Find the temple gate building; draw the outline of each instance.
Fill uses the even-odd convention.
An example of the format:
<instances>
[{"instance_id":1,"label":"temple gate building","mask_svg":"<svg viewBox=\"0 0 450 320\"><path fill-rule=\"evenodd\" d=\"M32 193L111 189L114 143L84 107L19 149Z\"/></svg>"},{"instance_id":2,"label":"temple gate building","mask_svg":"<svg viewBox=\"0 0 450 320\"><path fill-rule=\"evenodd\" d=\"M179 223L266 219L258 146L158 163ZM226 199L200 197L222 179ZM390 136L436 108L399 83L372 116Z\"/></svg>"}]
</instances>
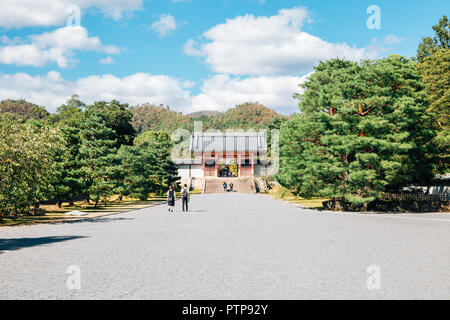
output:
<instances>
[{"instance_id":1,"label":"temple gate building","mask_svg":"<svg viewBox=\"0 0 450 320\"><path fill-rule=\"evenodd\" d=\"M190 140L190 147L191 159L185 159L175 160L179 168L179 176L182 178L204 178L225 177L229 178L262 176L267 175L269 165L266 161L267 151L267 137L266 132L234 132L230 133L192 133Z\"/></svg>"}]
</instances>

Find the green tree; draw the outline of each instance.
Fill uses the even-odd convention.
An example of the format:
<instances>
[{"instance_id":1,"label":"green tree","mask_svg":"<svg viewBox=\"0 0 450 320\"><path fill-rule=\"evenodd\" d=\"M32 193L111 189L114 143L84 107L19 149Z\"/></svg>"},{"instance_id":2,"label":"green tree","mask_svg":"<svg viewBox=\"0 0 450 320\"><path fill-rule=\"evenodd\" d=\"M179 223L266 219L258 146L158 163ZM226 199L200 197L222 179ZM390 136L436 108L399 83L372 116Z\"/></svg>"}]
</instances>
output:
<instances>
[{"instance_id":1,"label":"green tree","mask_svg":"<svg viewBox=\"0 0 450 320\"><path fill-rule=\"evenodd\" d=\"M155 154L149 151L145 148L134 146L122 146L118 151L118 156L120 160L120 164L116 179L117 182L115 192L119 194L120 198L123 196L128 196L133 198L137 198L141 200L146 200L150 192L156 192L154 182L150 178L152 175L152 166L156 161Z\"/></svg>"},{"instance_id":2,"label":"green tree","mask_svg":"<svg viewBox=\"0 0 450 320\"><path fill-rule=\"evenodd\" d=\"M449 172L449 154L448 149L450 145L449 123L450 109L450 30L448 18L445 15L436 26L432 26L435 33L434 37L425 37L419 46L417 56L418 63L417 67L418 71L422 76L422 80L426 86L427 98L429 105L428 111L435 119L435 124L439 131L436 141L440 147L441 161L440 167L445 171Z\"/></svg>"},{"instance_id":3,"label":"green tree","mask_svg":"<svg viewBox=\"0 0 450 320\"><path fill-rule=\"evenodd\" d=\"M450 145L449 121L450 115L450 49L439 49L418 64L418 70L422 76L422 80L426 86L427 98L429 105L427 111L435 118L435 125L439 132L436 138L436 141L440 147L441 161L441 166L448 172L449 160L449 154L448 149Z\"/></svg>"},{"instance_id":4,"label":"green tree","mask_svg":"<svg viewBox=\"0 0 450 320\"><path fill-rule=\"evenodd\" d=\"M86 107L86 112L88 116L96 116L101 118L105 123L107 127L113 130L115 134L116 146L118 148L122 145L132 145L136 134L136 132L131 123L133 116L132 112L129 109L128 104L121 104L118 100L113 100L109 102L100 101Z\"/></svg>"},{"instance_id":5,"label":"green tree","mask_svg":"<svg viewBox=\"0 0 450 320\"><path fill-rule=\"evenodd\" d=\"M440 49L450 49L450 25L447 16L443 16L440 20L438 24L432 27L435 34L433 37L423 37L422 41L419 45L416 58L418 62L424 62L425 58L430 56Z\"/></svg>"},{"instance_id":6,"label":"green tree","mask_svg":"<svg viewBox=\"0 0 450 320\"><path fill-rule=\"evenodd\" d=\"M245 130L252 129L258 130L263 129L267 129L270 125L275 124L282 119L282 116L273 110L266 107L256 102L254 103L245 103L229 109L218 117L213 118L213 123L214 127L222 130L229 129L241 129Z\"/></svg>"},{"instance_id":7,"label":"green tree","mask_svg":"<svg viewBox=\"0 0 450 320\"><path fill-rule=\"evenodd\" d=\"M78 95L72 95L70 99L64 104L57 108L56 112L53 116L53 121L58 122L63 122L67 119L69 119L69 121L74 118L80 115L83 111L86 106L86 104L80 100Z\"/></svg>"},{"instance_id":8,"label":"green tree","mask_svg":"<svg viewBox=\"0 0 450 320\"><path fill-rule=\"evenodd\" d=\"M55 198L58 203L60 207L64 201L68 201L72 207L74 203L74 200L83 194L84 187L83 172L80 157L81 138L80 133L85 116L83 112L85 104L79 100L77 96L74 96L64 105L58 108L55 117L59 121L55 124L59 129L64 139L67 152L58 159L61 164L60 178L55 185Z\"/></svg>"},{"instance_id":9,"label":"green tree","mask_svg":"<svg viewBox=\"0 0 450 320\"><path fill-rule=\"evenodd\" d=\"M179 112L172 110L168 107L147 104L145 105L141 105L131 108L133 115L133 119L132 124L139 134L148 131L165 131L170 132L178 128L184 128L192 131L193 125L189 117Z\"/></svg>"},{"instance_id":10,"label":"green tree","mask_svg":"<svg viewBox=\"0 0 450 320\"><path fill-rule=\"evenodd\" d=\"M415 63L402 57L395 56L377 61L367 61L359 65L355 63L336 59L320 63L315 72L303 86L305 93L298 96L302 113L282 125L280 140L281 152L279 182L300 195L307 197L318 195L329 197L344 197L353 203L368 203L385 192L397 191L409 184L429 184L433 178L436 160L436 148L433 142L435 132L432 127L432 119L426 112L427 105L420 77L415 71Z\"/></svg>"},{"instance_id":11,"label":"green tree","mask_svg":"<svg viewBox=\"0 0 450 320\"><path fill-rule=\"evenodd\" d=\"M20 100L11 100L9 99L7 100L0 101L0 114L7 113L11 113L14 119L19 119L26 120L28 119L45 120L50 116L49 112L45 108L26 101L22 99Z\"/></svg>"},{"instance_id":12,"label":"green tree","mask_svg":"<svg viewBox=\"0 0 450 320\"><path fill-rule=\"evenodd\" d=\"M64 153L64 145L59 131L39 122L23 123L13 120L9 113L0 117L0 219L5 215L15 215L28 213L31 206L39 207L39 202L48 199L53 195L54 189L53 185L59 180L60 164L56 160L58 155Z\"/></svg>"},{"instance_id":13,"label":"green tree","mask_svg":"<svg viewBox=\"0 0 450 320\"><path fill-rule=\"evenodd\" d=\"M168 133L164 132L156 132L148 131L135 138L135 145L145 149L152 154L151 159L155 159L150 164L150 173L151 171L150 179L153 183L155 192L162 195L167 189L168 186L173 184L179 180L178 173L178 166L171 160L171 156L173 144Z\"/></svg>"},{"instance_id":14,"label":"green tree","mask_svg":"<svg viewBox=\"0 0 450 320\"><path fill-rule=\"evenodd\" d=\"M133 114L133 125L139 133L150 131L165 131L170 133L177 129L186 129L192 131L194 128L194 122L200 121L204 130L211 129L218 129L224 131L227 129L241 129L245 130L250 129L265 129L272 125L277 125L284 117L275 111L256 102L254 103L244 103L228 110L222 113L215 111L200 111L185 115L168 107L149 105L138 106L130 109Z\"/></svg>"},{"instance_id":15,"label":"green tree","mask_svg":"<svg viewBox=\"0 0 450 320\"><path fill-rule=\"evenodd\" d=\"M85 198L89 203L89 199L95 200L95 207L101 199L105 200L113 194L114 186L114 178L117 174L118 166L116 151L116 147L117 143L114 130L107 127L106 123L99 117L94 115L92 116L86 116L82 124L80 132L81 144L79 150L79 160L82 168L80 168L83 184Z\"/></svg>"}]
</instances>

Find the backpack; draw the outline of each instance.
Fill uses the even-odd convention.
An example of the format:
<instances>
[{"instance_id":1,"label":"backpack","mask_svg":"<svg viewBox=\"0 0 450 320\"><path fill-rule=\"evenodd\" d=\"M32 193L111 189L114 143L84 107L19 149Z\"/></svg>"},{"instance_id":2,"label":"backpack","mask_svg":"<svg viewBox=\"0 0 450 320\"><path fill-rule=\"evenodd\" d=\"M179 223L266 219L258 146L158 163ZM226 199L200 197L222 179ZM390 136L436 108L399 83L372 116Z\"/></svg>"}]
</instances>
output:
<instances>
[{"instance_id":1,"label":"backpack","mask_svg":"<svg viewBox=\"0 0 450 320\"><path fill-rule=\"evenodd\" d=\"M184 188L182 192L182 196L185 198L187 198L189 194L189 190L186 188Z\"/></svg>"}]
</instances>

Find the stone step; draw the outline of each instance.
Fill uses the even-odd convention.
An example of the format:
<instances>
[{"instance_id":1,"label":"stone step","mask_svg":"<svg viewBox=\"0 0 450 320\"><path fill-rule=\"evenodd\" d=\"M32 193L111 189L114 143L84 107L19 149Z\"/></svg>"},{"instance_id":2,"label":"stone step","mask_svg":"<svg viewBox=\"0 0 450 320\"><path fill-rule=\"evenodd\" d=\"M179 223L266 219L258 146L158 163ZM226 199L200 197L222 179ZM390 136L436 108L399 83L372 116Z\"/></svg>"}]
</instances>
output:
<instances>
[{"instance_id":1,"label":"stone step","mask_svg":"<svg viewBox=\"0 0 450 320\"><path fill-rule=\"evenodd\" d=\"M222 193L226 192L223 187L223 181L226 181L228 185L233 182L233 192L242 193L255 193L253 182L251 179L246 178L244 179L206 179L205 193Z\"/></svg>"}]
</instances>

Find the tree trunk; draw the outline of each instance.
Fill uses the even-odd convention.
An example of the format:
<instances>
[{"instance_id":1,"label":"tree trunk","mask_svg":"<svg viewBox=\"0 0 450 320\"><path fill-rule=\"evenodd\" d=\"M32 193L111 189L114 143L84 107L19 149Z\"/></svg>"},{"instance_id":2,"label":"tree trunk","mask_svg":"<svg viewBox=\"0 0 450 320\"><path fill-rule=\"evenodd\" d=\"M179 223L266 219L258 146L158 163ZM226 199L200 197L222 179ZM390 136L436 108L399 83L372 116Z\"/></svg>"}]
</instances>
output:
<instances>
[{"instance_id":1,"label":"tree trunk","mask_svg":"<svg viewBox=\"0 0 450 320\"><path fill-rule=\"evenodd\" d=\"M59 209L60 207L61 209L63 201L62 200L58 200L57 204Z\"/></svg>"},{"instance_id":2,"label":"tree trunk","mask_svg":"<svg viewBox=\"0 0 450 320\"><path fill-rule=\"evenodd\" d=\"M123 195L119 195L118 200L120 203L122 201L123 197Z\"/></svg>"}]
</instances>

